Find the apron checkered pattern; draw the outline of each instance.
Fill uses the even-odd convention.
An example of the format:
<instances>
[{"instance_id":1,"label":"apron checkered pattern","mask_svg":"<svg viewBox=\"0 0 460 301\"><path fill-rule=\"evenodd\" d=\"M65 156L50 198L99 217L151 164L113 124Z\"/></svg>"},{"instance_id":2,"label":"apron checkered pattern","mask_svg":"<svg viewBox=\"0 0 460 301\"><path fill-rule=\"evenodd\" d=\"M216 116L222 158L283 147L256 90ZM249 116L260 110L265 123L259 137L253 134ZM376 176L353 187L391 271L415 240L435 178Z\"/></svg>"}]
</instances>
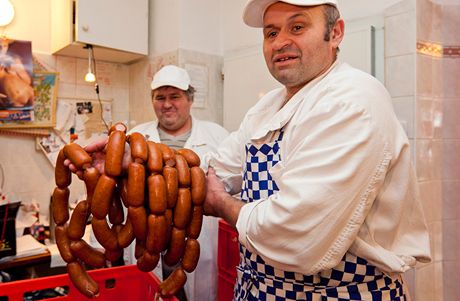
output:
<instances>
[{"instance_id":1,"label":"apron checkered pattern","mask_svg":"<svg viewBox=\"0 0 460 301\"><path fill-rule=\"evenodd\" d=\"M237 269L238 277L234 292L234 300L267 301L301 300L306 301L341 301L358 300L381 301L393 300L398 301L408 300L405 294L401 277L391 278L385 275L365 260L349 253L345 254L339 265L332 269L323 271L316 275L305 275L298 273L280 270L265 263L263 259L240 245L240 263ZM241 199L246 202L252 202L262 198L266 198L275 192L279 190L268 170L282 160L279 144L283 137L283 131L279 131L272 142L257 146L252 144L246 144L246 163L241 194Z\"/></svg>"}]
</instances>

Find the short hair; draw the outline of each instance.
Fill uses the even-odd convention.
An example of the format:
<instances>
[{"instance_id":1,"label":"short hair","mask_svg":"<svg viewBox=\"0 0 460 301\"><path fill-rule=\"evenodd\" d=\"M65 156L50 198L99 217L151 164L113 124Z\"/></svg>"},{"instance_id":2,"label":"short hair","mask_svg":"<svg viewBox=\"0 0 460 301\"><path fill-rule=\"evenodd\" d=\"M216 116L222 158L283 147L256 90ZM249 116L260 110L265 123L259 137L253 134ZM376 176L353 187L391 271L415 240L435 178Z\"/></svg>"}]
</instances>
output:
<instances>
[{"instance_id":1,"label":"short hair","mask_svg":"<svg viewBox=\"0 0 460 301\"><path fill-rule=\"evenodd\" d=\"M196 89L191 85L189 85L189 88L183 92L185 93L187 98L189 101L193 101L194 99L194 95L196 91ZM158 88L154 90L151 90L151 98L153 98L154 92L154 91L158 89Z\"/></svg>"},{"instance_id":2,"label":"short hair","mask_svg":"<svg viewBox=\"0 0 460 301\"><path fill-rule=\"evenodd\" d=\"M326 25L326 28L324 36L324 40L326 41L330 41L330 36L333 29L337 21L340 17L340 14L338 10L335 6L326 4L327 5L323 5L323 10L326 22L325 27Z\"/></svg>"}]
</instances>

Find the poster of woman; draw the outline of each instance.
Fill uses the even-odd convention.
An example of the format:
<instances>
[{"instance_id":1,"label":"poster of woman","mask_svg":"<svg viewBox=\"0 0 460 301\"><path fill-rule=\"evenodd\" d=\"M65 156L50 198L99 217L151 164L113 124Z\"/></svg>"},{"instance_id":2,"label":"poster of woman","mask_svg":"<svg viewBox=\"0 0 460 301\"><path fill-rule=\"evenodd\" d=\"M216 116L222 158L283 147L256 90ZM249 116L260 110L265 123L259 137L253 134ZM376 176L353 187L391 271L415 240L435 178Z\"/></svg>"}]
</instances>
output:
<instances>
[{"instance_id":1,"label":"poster of woman","mask_svg":"<svg viewBox=\"0 0 460 301\"><path fill-rule=\"evenodd\" d=\"M0 38L0 120L33 120L34 91L33 88L33 68L31 42L27 41L14 40L6 38Z\"/></svg>"}]
</instances>

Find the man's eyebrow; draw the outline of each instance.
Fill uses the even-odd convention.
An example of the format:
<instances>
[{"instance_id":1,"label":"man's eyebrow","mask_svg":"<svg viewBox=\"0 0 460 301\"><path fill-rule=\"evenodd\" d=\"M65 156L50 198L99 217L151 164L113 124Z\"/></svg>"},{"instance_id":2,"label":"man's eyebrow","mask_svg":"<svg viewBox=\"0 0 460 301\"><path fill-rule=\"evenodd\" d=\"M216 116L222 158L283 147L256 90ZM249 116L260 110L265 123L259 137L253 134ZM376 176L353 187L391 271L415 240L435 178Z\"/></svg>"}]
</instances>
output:
<instances>
[{"instance_id":1,"label":"man's eyebrow","mask_svg":"<svg viewBox=\"0 0 460 301\"><path fill-rule=\"evenodd\" d=\"M306 17L306 15L302 13L297 13L291 16L286 20L291 21L294 19L298 17ZM270 29L275 27L275 25L273 24L267 24L267 25L262 28L265 29Z\"/></svg>"}]
</instances>

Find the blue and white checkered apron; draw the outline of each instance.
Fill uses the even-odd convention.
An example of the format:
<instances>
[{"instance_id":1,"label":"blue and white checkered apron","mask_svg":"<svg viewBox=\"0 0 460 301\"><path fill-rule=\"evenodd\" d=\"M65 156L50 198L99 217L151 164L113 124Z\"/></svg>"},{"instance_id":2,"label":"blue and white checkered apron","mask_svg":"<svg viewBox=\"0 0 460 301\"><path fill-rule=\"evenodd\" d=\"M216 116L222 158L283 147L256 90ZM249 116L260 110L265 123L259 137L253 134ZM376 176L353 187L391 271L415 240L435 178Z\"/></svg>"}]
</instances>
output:
<instances>
[{"instance_id":1,"label":"blue and white checkered apron","mask_svg":"<svg viewBox=\"0 0 460 301\"><path fill-rule=\"evenodd\" d=\"M240 244L240 263L237 269L238 278L234 291L234 300L265 301L303 300L307 301L328 301L365 300L374 301L395 300L399 301L408 300L403 290L402 277L391 278L385 275L365 260L349 253L345 254L341 262L335 268L323 271L315 275L305 275L298 273L280 270L265 263L261 257L252 253ZM246 202L252 202L262 198L266 198L275 192L279 190L269 172L270 168L282 160L279 143L283 137L283 130L275 134L275 138L273 142L257 146L250 144L246 144L246 165L242 187L241 198Z\"/></svg>"}]
</instances>

